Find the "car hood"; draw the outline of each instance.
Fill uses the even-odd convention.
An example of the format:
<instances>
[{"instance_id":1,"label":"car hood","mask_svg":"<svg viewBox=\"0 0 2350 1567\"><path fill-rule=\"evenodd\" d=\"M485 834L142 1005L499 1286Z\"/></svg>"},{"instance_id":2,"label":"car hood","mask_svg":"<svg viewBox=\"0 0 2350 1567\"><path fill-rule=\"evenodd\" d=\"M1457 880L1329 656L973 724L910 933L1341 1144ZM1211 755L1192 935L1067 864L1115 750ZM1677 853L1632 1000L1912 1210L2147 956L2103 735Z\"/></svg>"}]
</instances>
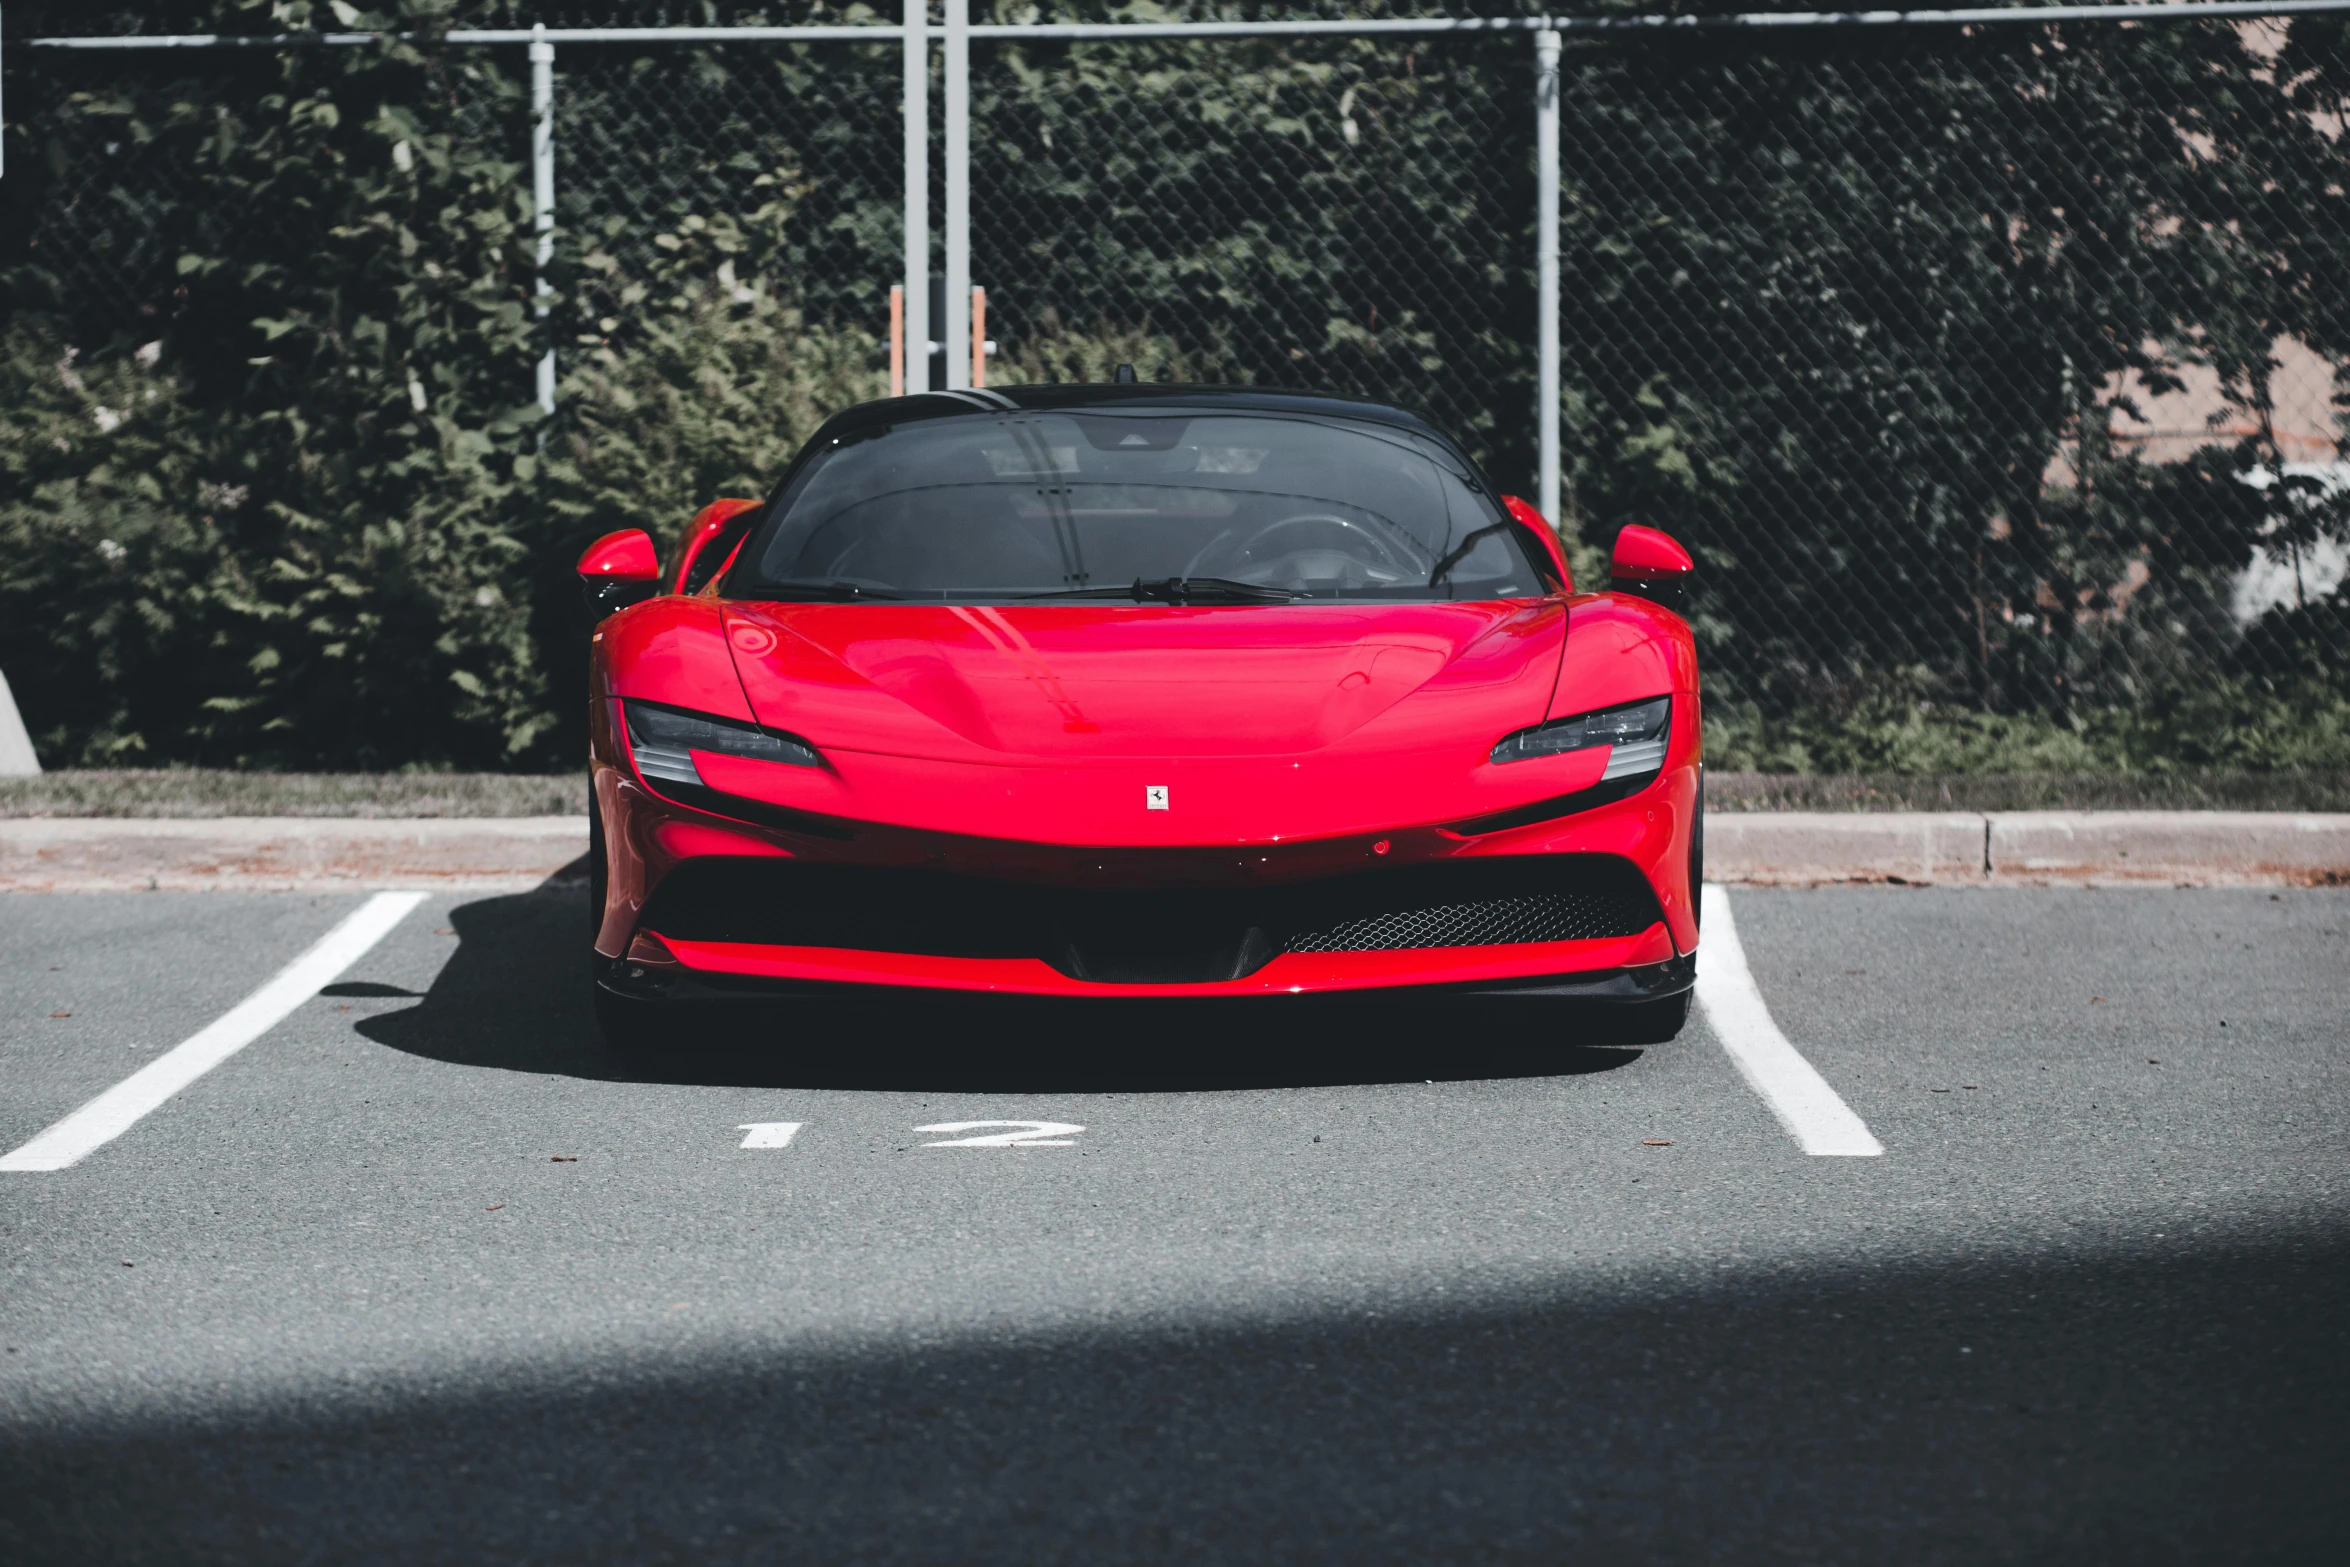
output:
<instances>
[{"instance_id":1,"label":"car hood","mask_svg":"<svg viewBox=\"0 0 2350 1567\"><path fill-rule=\"evenodd\" d=\"M1244 759L1327 751L1370 727L1396 729L1398 743L1425 743L1427 723L1375 724L1414 695L1444 692L1444 725L1487 745L1501 730L1542 720L1560 660L1566 616L1557 601L1483 603L1337 604L1295 606L727 604L727 641L758 721L805 736L821 747L960 761L1065 765L1152 758Z\"/></svg>"}]
</instances>

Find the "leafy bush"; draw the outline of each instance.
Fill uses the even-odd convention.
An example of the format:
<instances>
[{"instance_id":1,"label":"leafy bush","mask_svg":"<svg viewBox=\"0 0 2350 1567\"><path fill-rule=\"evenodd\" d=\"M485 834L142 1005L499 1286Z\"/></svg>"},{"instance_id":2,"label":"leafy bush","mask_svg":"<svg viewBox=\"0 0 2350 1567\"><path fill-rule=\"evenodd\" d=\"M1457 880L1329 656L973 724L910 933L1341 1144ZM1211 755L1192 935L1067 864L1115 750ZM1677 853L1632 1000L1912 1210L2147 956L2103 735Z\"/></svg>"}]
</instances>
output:
<instances>
[{"instance_id":1,"label":"leafy bush","mask_svg":"<svg viewBox=\"0 0 2350 1567\"><path fill-rule=\"evenodd\" d=\"M1706 708L1707 766L1740 772L1897 775L2143 772L2176 773L2206 769L2350 771L2350 682L2308 678L2278 690L2265 680L2239 676L2216 685L2164 691L2142 705L2091 709L2069 720L2040 713L2001 714L1931 699L1929 682L1913 671L1907 679L1838 707L1811 705L1773 714L1754 704L1718 703Z\"/></svg>"},{"instance_id":2,"label":"leafy bush","mask_svg":"<svg viewBox=\"0 0 2350 1567\"><path fill-rule=\"evenodd\" d=\"M513 94L491 63L390 41L365 49L285 51L202 97L160 91L149 100L89 99L78 106L176 158L184 188L166 233L183 302L151 346L76 353L58 325L20 307L9 320L0 372L0 535L31 568L0 587L0 652L44 756L53 762L137 758L240 765L503 765L529 755L549 731L545 678L528 617L530 538L513 526L532 470L530 211L514 164L489 156L463 123L470 106ZM361 24L434 30L448 6L409 0ZM278 7L297 26L308 6Z\"/></svg>"},{"instance_id":3,"label":"leafy bush","mask_svg":"<svg viewBox=\"0 0 2350 1567\"><path fill-rule=\"evenodd\" d=\"M241 259L242 226L212 230L194 219L178 269L196 303L160 340L84 353L56 318L19 310L0 336L0 542L23 567L0 584L0 656L49 765L179 762L243 767L552 766L578 752L584 627L569 566L581 543L613 528L643 527L667 548L695 508L721 494L761 494L825 416L887 391L884 345L869 332L810 322L780 277L796 183L778 170L765 205L747 214L687 215L649 241L659 263L624 274L605 248L587 250L554 319L568 334L561 420L542 449L537 408L515 405L537 318L524 308L529 215L513 206L511 167L468 161L460 136L403 111L349 131L325 89L262 96L262 118L187 151L199 181L226 203L275 212L334 261L333 285ZM1105 378L1119 361L1176 378L1190 369L1164 338L1133 332L1039 334L994 367L999 383ZM186 138L208 117L177 104L137 133ZM471 87L494 96L506 87L485 73ZM415 67L378 61L357 75Z\"/></svg>"},{"instance_id":4,"label":"leafy bush","mask_svg":"<svg viewBox=\"0 0 2350 1567\"><path fill-rule=\"evenodd\" d=\"M148 350L87 361L39 323L19 320L0 339L0 540L15 567L0 583L0 654L41 754L49 764L186 760L247 767L320 759L337 766L498 765L527 752L544 727L542 683L527 624L515 613L521 551L491 520L498 490L455 462L417 494L404 517L369 516L351 501L327 505L335 478L303 469L300 447L274 472L254 449L250 424L203 407L181 372Z\"/></svg>"},{"instance_id":5,"label":"leafy bush","mask_svg":"<svg viewBox=\"0 0 2350 1567\"><path fill-rule=\"evenodd\" d=\"M0 586L0 655L48 761L553 767L578 754L581 622L568 565L589 536L640 525L666 544L701 501L763 488L823 415L883 390L880 294L895 273L894 108L861 71L894 72L887 42L848 58L800 49L567 52L566 225L542 319L513 51L441 47L449 23L527 20L511 0L195 0L87 14L37 2L11 9L12 34L145 26L235 32L328 25L404 35L367 48L225 51L141 68L12 55L9 101L36 86L0 195L0 539L19 565ZM2273 434L2181 465L2146 465L2102 435L2118 373L2156 390L2201 361L2244 409L2266 409L2270 345L2287 333L2338 360L2350 335L2344 265L2341 21L2300 17L2272 59L2227 25L1727 40L1720 34L1569 42L1564 65L1567 540L1579 583L1592 585L1620 523L1664 525L1697 550L1716 765L1885 771L2341 765L2350 605L2342 592L2237 626L2228 587L2253 554L2341 536L2341 514L2281 509L2240 480L2280 455ZM1431 401L1512 488L1527 479L1531 187L1522 38L1481 37L1423 49L1370 40L1003 45L977 87L982 275L999 278L997 383L1101 378L1122 361L1150 376L1354 387ZM130 211L161 272L108 298L30 238L47 200ZM148 185L73 188L62 147L75 136L143 148ZM540 418L530 366L554 344L567 372L555 421ZM654 0L610 0L598 20L656 21ZM699 17L753 20L734 0L704 0Z\"/></svg>"},{"instance_id":6,"label":"leafy bush","mask_svg":"<svg viewBox=\"0 0 2350 1567\"><path fill-rule=\"evenodd\" d=\"M1171 336L1153 331L1148 323L1124 328L1104 319L1089 334L1070 331L1056 312L1047 311L1027 337L1014 344L1005 359L990 362L987 373L990 385L1042 384L1111 381L1119 364L1132 365L1141 380L1176 382L1223 380L1246 384L1246 372L1219 374L1183 349Z\"/></svg>"},{"instance_id":7,"label":"leafy bush","mask_svg":"<svg viewBox=\"0 0 2350 1567\"><path fill-rule=\"evenodd\" d=\"M569 536L584 540L615 528L643 527L666 547L698 506L723 495L764 495L792 456L824 419L848 405L888 394L885 348L871 333L808 322L775 272L777 227L788 214L788 189L749 217L691 214L653 239L661 264L647 274L625 276L609 251L593 248L584 259L567 376L561 391L562 429L549 448L545 499Z\"/></svg>"}]
</instances>

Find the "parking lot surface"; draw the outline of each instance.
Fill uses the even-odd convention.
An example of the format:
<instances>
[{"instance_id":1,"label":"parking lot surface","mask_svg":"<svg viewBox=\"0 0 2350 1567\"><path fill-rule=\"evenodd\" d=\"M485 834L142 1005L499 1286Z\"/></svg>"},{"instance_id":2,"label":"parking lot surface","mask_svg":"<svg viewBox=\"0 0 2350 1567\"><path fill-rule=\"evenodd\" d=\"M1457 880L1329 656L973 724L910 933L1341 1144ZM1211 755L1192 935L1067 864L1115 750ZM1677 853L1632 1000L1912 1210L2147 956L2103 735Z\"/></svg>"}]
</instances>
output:
<instances>
[{"instance_id":1,"label":"parking lot surface","mask_svg":"<svg viewBox=\"0 0 2350 1567\"><path fill-rule=\"evenodd\" d=\"M432 895L279 1024L72 1164L0 1176L0 1559L288 1561L2240 1561L2337 1551L2350 1523L2340 1472L2350 1422L2350 890L1839 890L1731 892L1744 954L1776 1025L1884 1150L1873 1158L1806 1155L1700 1011L1677 1042L1638 1050L1591 1044L1579 1016L1543 1004L794 1006L717 1019L710 1050L633 1064L598 1043L587 1008L582 893L574 883L503 897ZM233 1009L366 898L158 893L0 898L0 1153L17 1148Z\"/></svg>"}]
</instances>

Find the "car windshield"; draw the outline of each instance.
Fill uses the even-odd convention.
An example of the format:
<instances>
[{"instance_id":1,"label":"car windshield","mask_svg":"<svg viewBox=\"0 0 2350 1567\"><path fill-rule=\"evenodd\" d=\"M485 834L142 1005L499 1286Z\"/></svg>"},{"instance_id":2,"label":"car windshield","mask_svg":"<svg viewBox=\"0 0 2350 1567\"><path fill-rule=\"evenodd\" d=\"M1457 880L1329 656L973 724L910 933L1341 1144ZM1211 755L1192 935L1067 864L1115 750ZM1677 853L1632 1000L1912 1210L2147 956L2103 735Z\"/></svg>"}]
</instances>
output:
<instances>
[{"instance_id":1,"label":"car windshield","mask_svg":"<svg viewBox=\"0 0 2350 1567\"><path fill-rule=\"evenodd\" d=\"M781 599L1007 600L1062 597L1163 599L1172 602L1483 599L1539 595L1546 590L1525 541L1455 453L1433 438L1366 420L1310 414L1126 406L1104 410L980 413L914 420L834 440L802 462L724 589L730 596Z\"/></svg>"}]
</instances>

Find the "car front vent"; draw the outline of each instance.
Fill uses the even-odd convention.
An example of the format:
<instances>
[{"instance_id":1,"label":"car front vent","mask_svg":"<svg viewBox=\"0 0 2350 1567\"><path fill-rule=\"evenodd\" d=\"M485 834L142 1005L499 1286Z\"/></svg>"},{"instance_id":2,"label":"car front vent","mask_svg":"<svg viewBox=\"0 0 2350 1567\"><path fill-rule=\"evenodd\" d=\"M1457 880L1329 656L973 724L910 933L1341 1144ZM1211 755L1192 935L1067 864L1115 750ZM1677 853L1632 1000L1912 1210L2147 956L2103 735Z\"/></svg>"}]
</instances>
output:
<instances>
[{"instance_id":1,"label":"car front vent","mask_svg":"<svg viewBox=\"0 0 2350 1567\"><path fill-rule=\"evenodd\" d=\"M1354 876L1296 889L1284 934L1284 950L1294 952L1377 951L1561 941L1639 934L1662 916L1652 889L1630 861L1606 854L1477 858Z\"/></svg>"},{"instance_id":2,"label":"car front vent","mask_svg":"<svg viewBox=\"0 0 2350 1567\"><path fill-rule=\"evenodd\" d=\"M1541 893L1386 912L1290 935L1284 948L1291 952L1350 952L1564 941L1636 934L1650 922L1623 899L1574 893Z\"/></svg>"},{"instance_id":3,"label":"car front vent","mask_svg":"<svg viewBox=\"0 0 2350 1567\"><path fill-rule=\"evenodd\" d=\"M1037 885L917 870L753 860L690 862L663 881L645 915L645 927L673 939L839 948L977 958L1036 957L1077 979L1103 983L1204 983L1245 977L1282 953L1392 951L1636 936L1662 917L1653 892L1632 863L1612 855L1562 855L1471 859L1266 887L1101 890Z\"/></svg>"}]
</instances>

